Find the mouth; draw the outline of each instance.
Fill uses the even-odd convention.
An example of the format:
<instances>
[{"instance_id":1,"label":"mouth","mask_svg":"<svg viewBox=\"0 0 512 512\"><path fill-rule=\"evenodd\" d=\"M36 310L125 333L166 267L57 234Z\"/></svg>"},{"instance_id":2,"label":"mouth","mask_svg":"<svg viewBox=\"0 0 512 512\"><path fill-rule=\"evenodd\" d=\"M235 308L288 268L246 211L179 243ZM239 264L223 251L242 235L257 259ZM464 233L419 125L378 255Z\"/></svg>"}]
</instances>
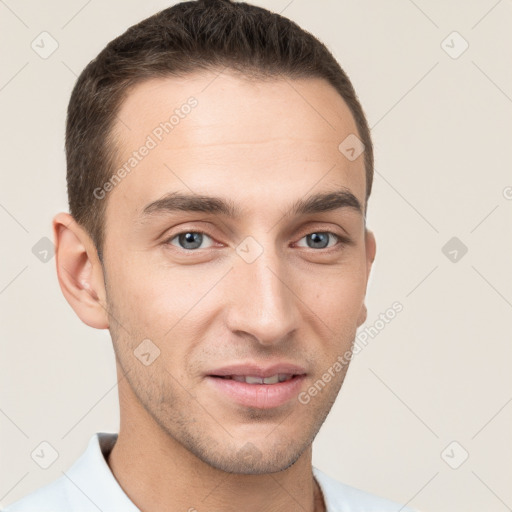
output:
<instances>
[{"instance_id":1,"label":"mouth","mask_svg":"<svg viewBox=\"0 0 512 512\"><path fill-rule=\"evenodd\" d=\"M292 379L298 375L282 373L284 374L275 374L271 376L267 377L263 377L248 375L235 375L223 376L211 375L211 377L224 379L228 379L233 380L237 382L244 382L251 385L258 384L272 385L275 384L288 381Z\"/></svg>"},{"instance_id":2,"label":"mouth","mask_svg":"<svg viewBox=\"0 0 512 512\"><path fill-rule=\"evenodd\" d=\"M215 370L205 376L207 382L213 389L218 397L228 404L261 409L271 409L280 407L288 403L299 394L307 374L303 368L295 365L280 364L265 368L253 365L233 366Z\"/></svg>"}]
</instances>

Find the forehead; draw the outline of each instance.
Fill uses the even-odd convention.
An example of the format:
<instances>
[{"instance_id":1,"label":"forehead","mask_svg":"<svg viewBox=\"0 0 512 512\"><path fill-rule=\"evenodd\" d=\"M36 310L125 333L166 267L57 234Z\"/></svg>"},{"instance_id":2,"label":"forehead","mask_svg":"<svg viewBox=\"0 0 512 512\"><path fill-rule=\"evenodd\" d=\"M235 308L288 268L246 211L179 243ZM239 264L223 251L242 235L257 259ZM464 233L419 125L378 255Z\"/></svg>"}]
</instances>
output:
<instances>
[{"instance_id":1,"label":"forehead","mask_svg":"<svg viewBox=\"0 0 512 512\"><path fill-rule=\"evenodd\" d=\"M226 71L216 73L206 72L191 74L181 77L155 78L140 83L128 90L117 117L118 121L114 129L120 143L130 143L136 133L133 128L149 131L156 121L165 123L191 96L197 100L198 107L185 125L195 130L194 135L200 135L202 144L219 141L224 144L228 135L232 141L261 142L275 135L283 136L283 128L289 128L288 136L310 139L331 138L335 140L351 133L357 134L357 128L352 115L344 100L334 88L323 79L304 79L278 78L256 79ZM175 125L174 137L182 135L183 130ZM240 128L251 128L243 133Z\"/></svg>"},{"instance_id":2,"label":"forehead","mask_svg":"<svg viewBox=\"0 0 512 512\"><path fill-rule=\"evenodd\" d=\"M334 88L322 79L292 79L288 78L256 80L226 72L220 73L204 72L185 76L152 79L137 85L130 90L121 106L113 133L116 141L117 170L124 167L123 177L110 193L108 210L115 209L120 216L123 208L129 208L132 215L140 213L146 204L170 192L179 191L239 198L247 212L252 200L257 208L296 199L311 190L315 192L342 187L348 189L364 204L365 192L364 154L351 161L339 150L339 146L347 137L357 135L357 128L348 106Z\"/></svg>"}]
</instances>

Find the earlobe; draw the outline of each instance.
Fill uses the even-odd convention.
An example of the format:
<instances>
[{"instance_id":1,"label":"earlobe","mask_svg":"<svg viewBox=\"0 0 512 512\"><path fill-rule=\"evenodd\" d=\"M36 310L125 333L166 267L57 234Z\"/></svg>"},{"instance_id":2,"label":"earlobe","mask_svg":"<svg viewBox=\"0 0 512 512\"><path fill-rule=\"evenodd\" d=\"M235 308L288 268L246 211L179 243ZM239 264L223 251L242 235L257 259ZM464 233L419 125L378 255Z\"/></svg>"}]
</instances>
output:
<instances>
[{"instance_id":1,"label":"earlobe","mask_svg":"<svg viewBox=\"0 0 512 512\"><path fill-rule=\"evenodd\" d=\"M363 303L357 323L357 327L359 327L366 321L367 317L367 308L365 304Z\"/></svg>"},{"instance_id":2,"label":"earlobe","mask_svg":"<svg viewBox=\"0 0 512 512\"><path fill-rule=\"evenodd\" d=\"M67 213L58 213L53 220L53 227L55 246L57 273L60 286L65 298L82 321L89 326L101 329L109 328L106 306L106 296L103 275L103 270L97 254L95 246L87 232Z\"/></svg>"},{"instance_id":3,"label":"earlobe","mask_svg":"<svg viewBox=\"0 0 512 512\"><path fill-rule=\"evenodd\" d=\"M368 279L371 269L373 263L376 255L376 242L375 237L372 231L366 229L365 236L366 257L367 261L367 279Z\"/></svg>"}]
</instances>

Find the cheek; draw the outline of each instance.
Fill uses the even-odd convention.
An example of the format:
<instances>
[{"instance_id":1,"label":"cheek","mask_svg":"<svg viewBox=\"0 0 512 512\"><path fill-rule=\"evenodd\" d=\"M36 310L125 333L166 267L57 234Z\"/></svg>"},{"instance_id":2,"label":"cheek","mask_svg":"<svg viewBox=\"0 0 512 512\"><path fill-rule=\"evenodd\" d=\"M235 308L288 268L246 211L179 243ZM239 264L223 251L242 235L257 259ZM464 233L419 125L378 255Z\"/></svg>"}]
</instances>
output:
<instances>
[{"instance_id":1,"label":"cheek","mask_svg":"<svg viewBox=\"0 0 512 512\"><path fill-rule=\"evenodd\" d=\"M346 324L356 320L363 304L366 290L366 280L365 265L342 266L327 272L323 268L298 279L298 288L301 292L301 298L307 304L320 316L329 318L328 325Z\"/></svg>"},{"instance_id":2,"label":"cheek","mask_svg":"<svg viewBox=\"0 0 512 512\"><path fill-rule=\"evenodd\" d=\"M219 271L206 268L202 270L165 263L161 261L152 261L151 256L146 259L142 256L130 258L130 263L122 266L122 271L118 271L111 280L112 294L111 299L120 321L125 325L132 338L148 338L153 340L163 348L173 346L171 340L185 336L194 337L199 331L197 316L207 314L210 310L209 302L205 298L212 287L219 278Z\"/></svg>"},{"instance_id":3,"label":"cheek","mask_svg":"<svg viewBox=\"0 0 512 512\"><path fill-rule=\"evenodd\" d=\"M120 321L127 324L127 329L132 337L137 336L152 337L159 338L172 327L174 315L178 315L183 308L180 299L182 295L179 291L182 285L175 280L163 279L163 274L155 272L154 267L134 258L130 263L119 265L116 270L109 272L109 305L115 309Z\"/></svg>"}]
</instances>

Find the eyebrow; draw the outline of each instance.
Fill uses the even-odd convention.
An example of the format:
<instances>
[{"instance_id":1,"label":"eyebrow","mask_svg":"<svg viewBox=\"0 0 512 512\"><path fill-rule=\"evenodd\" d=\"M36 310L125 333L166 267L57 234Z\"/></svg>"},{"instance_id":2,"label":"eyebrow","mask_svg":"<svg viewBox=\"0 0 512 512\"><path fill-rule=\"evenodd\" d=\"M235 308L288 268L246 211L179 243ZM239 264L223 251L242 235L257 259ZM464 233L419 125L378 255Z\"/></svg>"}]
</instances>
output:
<instances>
[{"instance_id":1,"label":"eyebrow","mask_svg":"<svg viewBox=\"0 0 512 512\"><path fill-rule=\"evenodd\" d=\"M242 216L242 210L230 199L211 196L173 192L166 195L148 204L143 208L141 216L143 218L161 214L171 213L179 211L190 212L197 212L225 216L229 218L238 218ZM344 208L349 208L363 215L363 211L360 201L348 190L343 189L332 192L319 193L297 200L292 205L287 216L297 216L332 211Z\"/></svg>"}]
</instances>

